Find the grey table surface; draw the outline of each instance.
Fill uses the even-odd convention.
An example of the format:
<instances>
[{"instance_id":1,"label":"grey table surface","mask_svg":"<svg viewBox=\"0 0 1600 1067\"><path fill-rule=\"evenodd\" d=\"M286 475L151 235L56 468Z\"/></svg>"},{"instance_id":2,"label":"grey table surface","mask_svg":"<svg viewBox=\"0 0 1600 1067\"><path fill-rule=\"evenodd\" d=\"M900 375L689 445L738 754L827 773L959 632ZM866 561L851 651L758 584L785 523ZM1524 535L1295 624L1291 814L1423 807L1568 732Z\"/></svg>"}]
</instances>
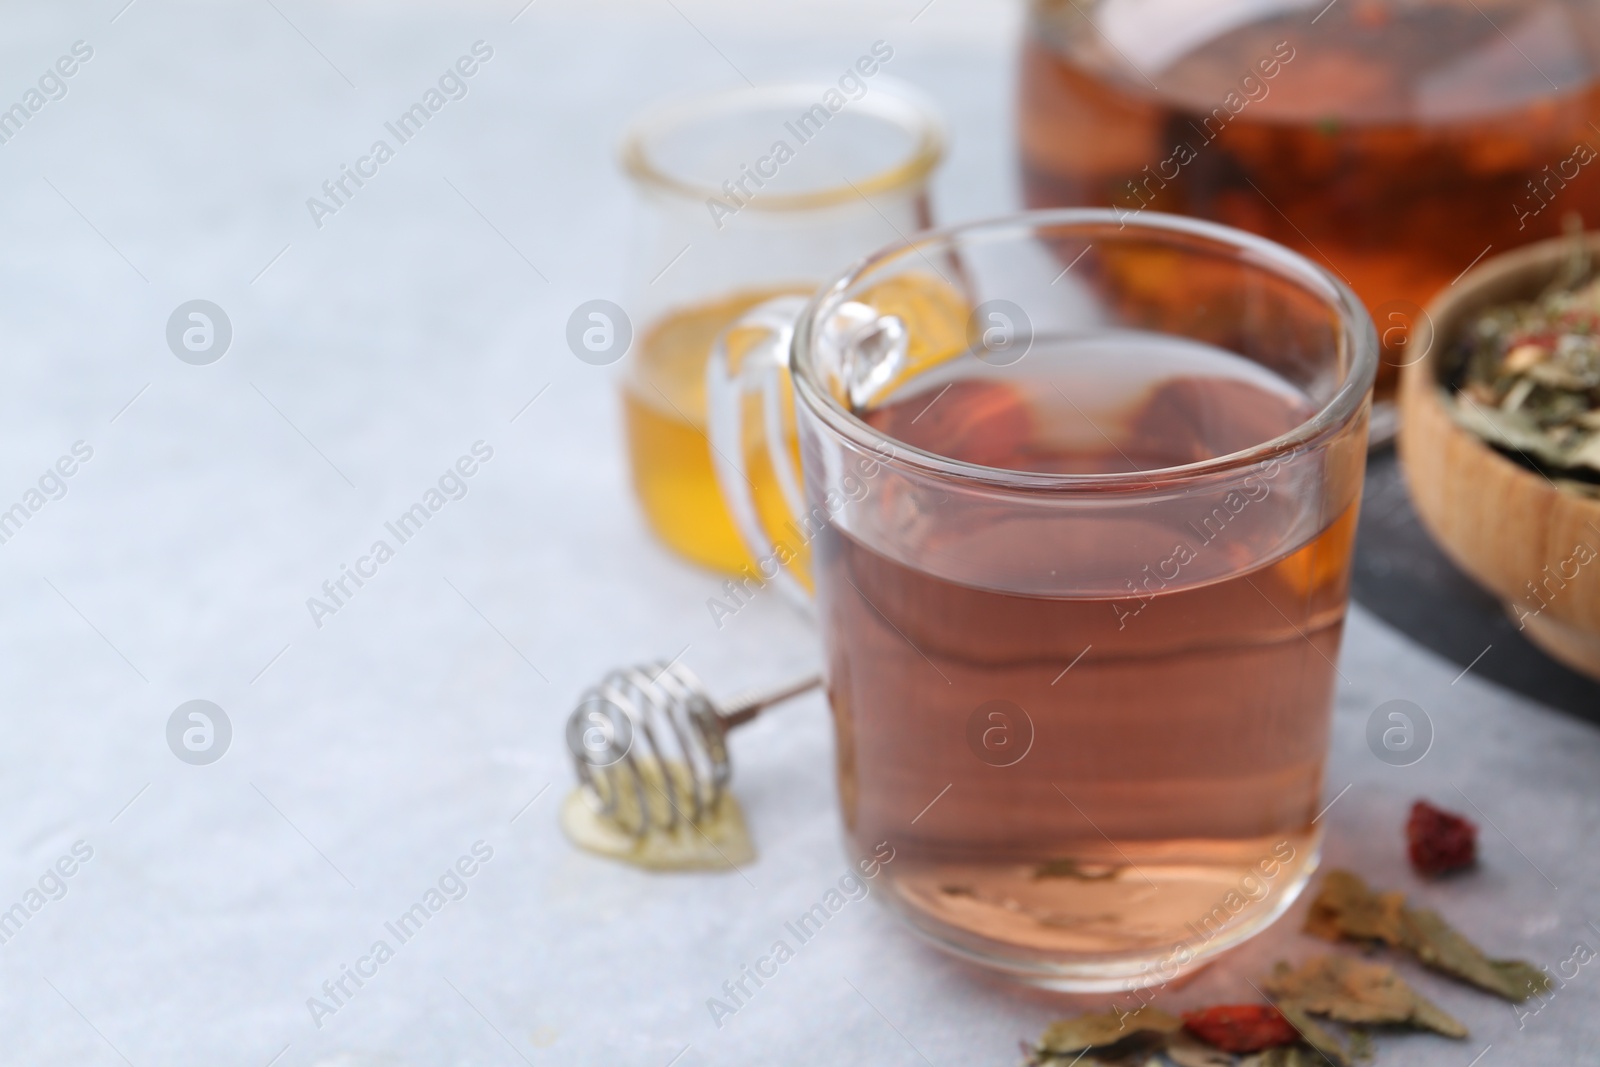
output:
<instances>
[{"instance_id":1,"label":"grey table surface","mask_svg":"<svg viewBox=\"0 0 1600 1067\"><path fill-rule=\"evenodd\" d=\"M852 904L720 1030L704 1003L843 873L827 715L815 696L760 721L736 738L737 787L762 854L740 873L653 877L573 851L553 817L570 777L558 734L571 700L606 667L680 652L721 694L815 666L815 633L773 594L717 630L704 606L719 580L676 561L650 540L626 492L611 369L582 365L562 344L567 314L585 299L624 298L631 213L612 147L625 116L663 94L842 68L877 38L895 44L895 73L922 86L947 109L956 145L935 192L944 219L996 213L1016 204L1009 120L1016 9L943 0L771 9L711 2L422 4L43 0L4 6L0 105L18 100L78 40L94 53L0 150L1 508L20 501L77 441L93 452L0 548L6 743L0 750L0 910L21 903L27 919L0 946L0 1063L234 1065L1013 1063L1017 1043L1076 1002L999 982L931 951L872 903ZM1493 948L1557 966L1578 942L1599 945L1600 734L1440 661L1356 608L1348 625L1328 786L1328 859L1421 894ZM1409 969L1418 984L1473 1027L1470 1043L1401 1037L1384 1044L1384 1063L1446 1065L1577 1062L1600 1044L1593 966L1531 1016ZM495 49L464 99L451 105L319 230L304 201L477 39ZM305 603L479 440L494 452L454 500L319 627ZM1474 876L1425 889L1406 870L1398 837L1405 807L1418 794L1482 813L1484 865ZM307 1005L478 842L493 858L334 1013L315 1020ZM1172 1008L1251 994L1245 981L1278 957L1309 951L1292 919L1163 998ZM1376 760L1363 739L1371 709L1399 697L1426 708L1437 735L1426 759L1401 769ZM230 351L209 367L180 363L164 340L168 315L194 297L223 306L234 328ZM222 760L184 764L167 747L168 716L192 698L225 708L234 733Z\"/></svg>"}]
</instances>

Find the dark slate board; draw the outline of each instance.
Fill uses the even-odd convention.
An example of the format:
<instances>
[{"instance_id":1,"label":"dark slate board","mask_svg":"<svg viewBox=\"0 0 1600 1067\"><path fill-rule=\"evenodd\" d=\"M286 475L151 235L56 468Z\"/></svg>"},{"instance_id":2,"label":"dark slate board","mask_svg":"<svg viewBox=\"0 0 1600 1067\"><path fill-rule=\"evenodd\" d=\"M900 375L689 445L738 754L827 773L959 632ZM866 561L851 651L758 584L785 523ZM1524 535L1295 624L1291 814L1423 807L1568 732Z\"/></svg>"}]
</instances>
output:
<instances>
[{"instance_id":1,"label":"dark slate board","mask_svg":"<svg viewBox=\"0 0 1600 1067\"><path fill-rule=\"evenodd\" d=\"M1352 597L1372 613L1428 649L1466 668L1476 660L1472 673L1548 705L1600 725L1600 684L1557 663L1524 638L1496 599L1476 585L1444 555L1424 529L1412 507L1394 450L1376 451L1369 457L1352 580Z\"/></svg>"}]
</instances>

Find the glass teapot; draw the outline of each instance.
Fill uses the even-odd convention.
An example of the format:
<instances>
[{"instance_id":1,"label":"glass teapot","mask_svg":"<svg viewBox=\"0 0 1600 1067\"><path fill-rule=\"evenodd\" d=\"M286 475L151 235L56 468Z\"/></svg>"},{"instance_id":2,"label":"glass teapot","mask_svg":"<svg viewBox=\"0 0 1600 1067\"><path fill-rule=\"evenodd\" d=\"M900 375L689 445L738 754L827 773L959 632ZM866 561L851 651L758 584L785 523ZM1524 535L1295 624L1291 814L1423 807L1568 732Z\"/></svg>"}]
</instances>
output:
<instances>
[{"instance_id":1,"label":"glass teapot","mask_svg":"<svg viewBox=\"0 0 1600 1067\"><path fill-rule=\"evenodd\" d=\"M1385 346L1378 393L1391 391L1399 367L1421 355L1408 349L1411 325L1432 296L1490 253L1559 234L1572 215L1600 224L1600 3L1581 0L1034 0L1021 63L1020 140L1025 197L1030 207L1091 205L1125 212L1168 211L1224 222L1273 239L1320 262L1355 288L1372 313Z\"/></svg>"}]
</instances>

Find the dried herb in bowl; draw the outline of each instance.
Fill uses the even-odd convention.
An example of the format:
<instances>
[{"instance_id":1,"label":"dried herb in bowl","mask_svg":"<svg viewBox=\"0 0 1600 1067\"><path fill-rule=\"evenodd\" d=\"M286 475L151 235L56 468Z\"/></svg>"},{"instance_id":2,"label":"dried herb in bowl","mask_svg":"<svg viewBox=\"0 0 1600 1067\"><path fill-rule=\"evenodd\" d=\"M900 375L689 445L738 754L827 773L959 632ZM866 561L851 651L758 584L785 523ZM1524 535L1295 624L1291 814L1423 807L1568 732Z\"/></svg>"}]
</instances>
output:
<instances>
[{"instance_id":1,"label":"dried herb in bowl","mask_svg":"<svg viewBox=\"0 0 1600 1067\"><path fill-rule=\"evenodd\" d=\"M1537 299L1494 307L1478 315L1461 338L1451 409L1458 424L1514 458L1544 473L1564 489L1600 500L1600 281L1581 235L1573 241L1573 251L1556 280Z\"/></svg>"}]
</instances>

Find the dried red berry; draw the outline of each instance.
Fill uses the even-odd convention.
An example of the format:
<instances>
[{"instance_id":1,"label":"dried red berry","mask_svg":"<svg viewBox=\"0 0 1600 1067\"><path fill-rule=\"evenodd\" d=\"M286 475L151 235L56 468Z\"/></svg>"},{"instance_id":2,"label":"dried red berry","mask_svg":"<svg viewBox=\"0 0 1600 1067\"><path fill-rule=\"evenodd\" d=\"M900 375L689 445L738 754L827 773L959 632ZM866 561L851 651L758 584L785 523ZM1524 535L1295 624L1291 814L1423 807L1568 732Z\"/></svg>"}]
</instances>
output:
<instances>
[{"instance_id":1,"label":"dried red berry","mask_svg":"<svg viewBox=\"0 0 1600 1067\"><path fill-rule=\"evenodd\" d=\"M1218 1006L1194 1012L1184 1013L1183 1020L1186 1029L1201 1040L1223 1051L1234 1053L1247 1053L1295 1043L1301 1036L1275 1006L1262 1004Z\"/></svg>"},{"instance_id":2,"label":"dried red berry","mask_svg":"<svg viewBox=\"0 0 1600 1067\"><path fill-rule=\"evenodd\" d=\"M1435 807L1423 800L1417 800L1413 806L1407 825L1407 834L1410 861L1416 870L1424 875L1435 876L1472 866L1476 861L1476 846L1477 826L1458 815Z\"/></svg>"}]
</instances>

